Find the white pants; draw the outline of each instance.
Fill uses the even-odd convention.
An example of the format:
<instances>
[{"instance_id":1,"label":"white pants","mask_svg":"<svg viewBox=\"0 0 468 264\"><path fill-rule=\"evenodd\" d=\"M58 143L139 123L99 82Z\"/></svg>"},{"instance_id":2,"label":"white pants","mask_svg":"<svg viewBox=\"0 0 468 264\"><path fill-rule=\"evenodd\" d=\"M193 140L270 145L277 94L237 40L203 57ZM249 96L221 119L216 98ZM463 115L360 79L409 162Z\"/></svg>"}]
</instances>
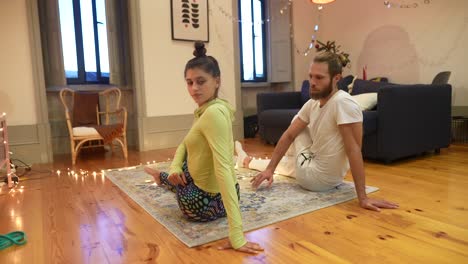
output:
<instances>
[{"instance_id":1,"label":"white pants","mask_svg":"<svg viewBox=\"0 0 468 264\"><path fill-rule=\"evenodd\" d=\"M295 177L299 185L305 189L312 191L317 191L317 192L330 190L340 184L342 180L338 181L334 180L330 182L323 173L318 172L316 162L312 157L314 155L308 150L312 143L312 139L311 139L307 129L304 129L296 138L284 157L280 161L274 173L291 177ZM261 160L251 160L248 168L260 171L264 171L269 163L270 159L265 159Z\"/></svg>"}]
</instances>

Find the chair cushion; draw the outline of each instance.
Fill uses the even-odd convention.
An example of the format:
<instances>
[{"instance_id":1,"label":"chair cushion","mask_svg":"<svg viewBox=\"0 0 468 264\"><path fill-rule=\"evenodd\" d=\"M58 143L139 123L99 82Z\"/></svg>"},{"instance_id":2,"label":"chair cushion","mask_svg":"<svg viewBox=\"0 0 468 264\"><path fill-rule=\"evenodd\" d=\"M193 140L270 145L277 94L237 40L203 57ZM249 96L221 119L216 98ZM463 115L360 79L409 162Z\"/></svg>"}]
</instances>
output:
<instances>
[{"instance_id":1,"label":"chair cushion","mask_svg":"<svg viewBox=\"0 0 468 264\"><path fill-rule=\"evenodd\" d=\"M92 127L74 127L73 130L73 136L100 136L96 129Z\"/></svg>"}]
</instances>

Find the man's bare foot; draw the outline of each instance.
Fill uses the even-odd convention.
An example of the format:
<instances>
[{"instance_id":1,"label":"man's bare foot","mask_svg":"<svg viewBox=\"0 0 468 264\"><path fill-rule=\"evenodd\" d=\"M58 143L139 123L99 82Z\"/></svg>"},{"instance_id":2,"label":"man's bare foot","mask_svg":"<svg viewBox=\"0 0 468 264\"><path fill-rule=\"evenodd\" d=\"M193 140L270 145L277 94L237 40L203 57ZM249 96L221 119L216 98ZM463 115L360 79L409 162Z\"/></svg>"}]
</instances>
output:
<instances>
[{"instance_id":1,"label":"man's bare foot","mask_svg":"<svg viewBox=\"0 0 468 264\"><path fill-rule=\"evenodd\" d=\"M248 156L244 158L243 163L243 167L245 168L249 168L249 165L251 161L253 158L249 156Z\"/></svg>"},{"instance_id":2,"label":"man's bare foot","mask_svg":"<svg viewBox=\"0 0 468 264\"><path fill-rule=\"evenodd\" d=\"M237 159L236 163L239 168L242 167L246 167L245 164L246 160L249 158L248 154L244 151L240 142L239 141L235 141L235 150L237 155ZM247 164L250 163L250 160L249 160Z\"/></svg>"},{"instance_id":3,"label":"man's bare foot","mask_svg":"<svg viewBox=\"0 0 468 264\"><path fill-rule=\"evenodd\" d=\"M159 171L155 169L153 169L149 167L145 167L144 170L144 171L152 176L153 176L154 180L157 185L159 185L161 184L160 171Z\"/></svg>"}]
</instances>

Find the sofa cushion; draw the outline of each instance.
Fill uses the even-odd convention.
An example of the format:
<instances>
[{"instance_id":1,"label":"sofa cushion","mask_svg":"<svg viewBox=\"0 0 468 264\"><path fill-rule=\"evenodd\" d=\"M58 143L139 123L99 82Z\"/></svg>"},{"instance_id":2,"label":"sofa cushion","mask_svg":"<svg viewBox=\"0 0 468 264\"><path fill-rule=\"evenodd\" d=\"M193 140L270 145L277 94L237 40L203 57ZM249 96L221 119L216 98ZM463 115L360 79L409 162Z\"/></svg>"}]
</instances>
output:
<instances>
[{"instance_id":1,"label":"sofa cushion","mask_svg":"<svg viewBox=\"0 0 468 264\"><path fill-rule=\"evenodd\" d=\"M369 81L380 82L384 82L388 83L388 78L384 77L374 77L376 78L369 79Z\"/></svg>"},{"instance_id":2,"label":"sofa cushion","mask_svg":"<svg viewBox=\"0 0 468 264\"><path fill-rule=\"evenodd\" d=\"M266 110L261 112L259 115L259 124L261 125L273 127L280 126L280 127L289 126L293 118L298 112L301 109L269 109L271 110Z\"/></svg>"},{"instance_id":3,"label":"sofa cushion","mask_svg":"<svg viewBox=\"0 0 468 264\"><path fill-rule=\"evenodd\" d=\"M259 125L269 127L283 127L287 128L290 124L295 115L297 114L300 109L273 109L269 110L266 110L260 113L259 117ZM363 111L363 136L366 136L376 132L377 128L377 111Z\"/></svg>"},{"instance_id":4,"label":"sofa cushion","mask_svg":"<svg viewBox=\"0 0 468 264\"><path fill-rule=\"evenodd\" d=\"M357 102L361 109L361 111L370 110L374 108L377 104L377 93L363 93L365 94L360 94L352 96L355 101Z\"/></svg>"},{"instance_id":5,"label":"sofa cushion","mask_svg":"<svg viewBox=\"0 0 468 264\"><path fill-rule=\"evenodd\" d=\"M348 90L348 85L351 84L354 78L354 76L353 75L349 75L339 80L337 84L338 88L338 89L342 90L346 92L350 92Z\"/></svg>"},{"instance_id":6,"label":"sofa cushion","mask_svg":"<svg viewBox=\"0 0 468 264\"><path fill-rule=\"evenodd\" d=\"M310 98L309 90L310 86L309 82L308 80L304 80L301 87L301 97L302 105L306 103Z\"/></svg>"},{"instance_id":7,"label":"sofa cushion","mask_svg":"<svg viewBox=\"0 0 468 264\"><path fill-rule=\"evenodd\" d=\"M359 78L356 76L355 76L351 82L347 87L349 95L350 94L352 94L352 91L355 80Z\"/></svg>"},{"instance_id":8,"label":"sofa cushion","mask_svg":"<svg viewBox=\"0 0 468 264\"><path fill-rule=\"evenodd\" d=\"M377 111L363 111L363 136L366 136L375 133L377 130L377 120L378 116Z\"/></svg>"},{"instance_id":9,"label":"sofa cushion","mask_svg":"<svg viewBox=\"0 0 468 264\"><path fill-rule=\"evenodd\" d=\"M351 90L351 95L354 95L366 93L377 93L381 87L389 85L389 83L385 82L365 81L367 80L356 79L354 82L352 92Z\"/></svg>"}]
</instances>

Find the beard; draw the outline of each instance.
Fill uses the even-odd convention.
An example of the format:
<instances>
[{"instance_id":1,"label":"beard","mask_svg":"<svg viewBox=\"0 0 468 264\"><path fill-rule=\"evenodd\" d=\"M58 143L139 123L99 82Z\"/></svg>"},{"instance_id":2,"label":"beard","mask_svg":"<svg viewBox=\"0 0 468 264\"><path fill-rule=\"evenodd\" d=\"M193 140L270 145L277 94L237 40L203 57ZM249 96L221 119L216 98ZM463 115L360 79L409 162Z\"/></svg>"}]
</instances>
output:
<instances>
[{"instance_id":1,"label":"beard","mask_svg":"<svg viewBox=\"0 0 468 264\"><path fill-rule=\"evenodd\" d=\"M328 97L331 93L333 89L333 85L331 81L331 79L328 87L323 90L322 91L313 93L311 89L310 92L310 98L317 100Z\"/></svg>"}]
</instances>

